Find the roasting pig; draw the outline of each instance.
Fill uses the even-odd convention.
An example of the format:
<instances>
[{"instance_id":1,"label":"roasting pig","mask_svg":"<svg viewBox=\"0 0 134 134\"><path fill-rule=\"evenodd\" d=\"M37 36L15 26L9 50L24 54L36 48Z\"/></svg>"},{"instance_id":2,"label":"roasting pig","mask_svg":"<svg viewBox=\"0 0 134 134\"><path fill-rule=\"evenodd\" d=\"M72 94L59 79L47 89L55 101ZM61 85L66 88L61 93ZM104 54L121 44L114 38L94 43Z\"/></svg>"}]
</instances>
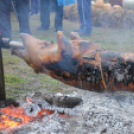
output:
<instances>
[{"instance_id":1,"label":"roasting pig","mask_svg":"<svg viewBox=\"0 0 134 134\"><path fill-rule=\"evenodd\" d=\"M71 39L70 41L64 37L63 32L59 31L57 33L57 45L51 41L50 43L44 40L40 40L30 35L25 33L21 33L20 36L24 44L25 50L21 50L15 49L12 50L12 54L24 59L27 64L33 68L36 73L44 73L62 82L78 88L83 89L97 91L101 92L102 91L108 91L121 90L134 91L134 53L124 53L112 51L108 51L104 50L97 44L87 40L82 39L77 33L72 32L70 35Z\"/></svg>"}]
</instances>

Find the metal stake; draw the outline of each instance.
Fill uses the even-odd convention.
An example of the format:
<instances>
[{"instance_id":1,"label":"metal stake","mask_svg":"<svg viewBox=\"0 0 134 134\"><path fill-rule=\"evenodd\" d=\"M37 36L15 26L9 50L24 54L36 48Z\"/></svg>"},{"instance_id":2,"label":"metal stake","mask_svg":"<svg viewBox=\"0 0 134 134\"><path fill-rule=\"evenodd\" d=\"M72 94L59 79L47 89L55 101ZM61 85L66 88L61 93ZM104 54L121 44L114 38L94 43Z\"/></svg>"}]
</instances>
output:
<instances>
[{"instance_id":1,"label":"metal stake","mask_svg":"<svg viewBox=\"0 0 134 134\"><path fill-rule=\"evenodd\" d=\"M6 99L5 86L4 74L3 67L2 54L1 47L1 43L0 45L0 101L5 101Z\"/></svg>"},{"instance_id":2,"label":"metal stake","mask_svg":"<svg viewBox=\"0 0 134 134\"><path fill-rule=\"evenodd\" d=\"M6 38L2 38L2 36L0 33L0 101L6 101L6 98L5 85L4 72L3 67L3 63L2 59L3 61L1 47L10 48L10 47L15 48L24 49L23 44L20 42L13 41L10 39Z\"/></svg>"}]
</instances>

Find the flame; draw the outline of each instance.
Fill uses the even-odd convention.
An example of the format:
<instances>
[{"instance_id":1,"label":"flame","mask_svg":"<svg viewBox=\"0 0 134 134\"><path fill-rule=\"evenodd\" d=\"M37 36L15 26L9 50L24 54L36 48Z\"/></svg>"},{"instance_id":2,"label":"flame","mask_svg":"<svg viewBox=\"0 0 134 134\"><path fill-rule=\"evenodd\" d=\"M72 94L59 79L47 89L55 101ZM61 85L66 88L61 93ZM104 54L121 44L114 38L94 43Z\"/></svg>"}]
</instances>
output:
<instances>
[{"instance_id":1,"label":"flame","mask_svg":"<svg viewBox=\"0 0 134 134\"><path fill-rule=\"evenodd\" d=\"M37 119L38 121L42 121L42 120L45 115L43 115L44 111L46 114L46 115L50 115L54 113L55 112L48 109L42 109L38 112L37 116L28 116L26 113L24 108L19 107L15 107L12 105L9 106L5 108L1 109L0 110L0 133L2 132L11 133L11 131L14 131L21 128L24 125ZM59 116L66 117L71 117L68 115L59 114ZM34 101L28 98L27 99L26 98L27 102L31 102L34 103Z\"/></svg>"},{"instance_id":2,"label":"flame","mask_svg":"<svg viewBox=\"0 0 134 134\"><path fill-rule=\"evenodd\" d=\"M34 103L34 101L32 99L28 98L26 98L27 103L28 102L30 102Z\"/></svg>"},{"instance_id":3,"label":"flame","mask_svg":"<svg viewBox=\"0 0 134 134\"><path fill-rule=\"evenodd\" d=\"M1 109L0 110L0 114L1 112L0 119L0 132L5 129L16 129L21 128L23 124L27 124L27 123L32 121L36 118L32 116L27 116L25 112L25 109L21 108L15 107L12 105L5 108Z\"/></svg>"}]
</instances>

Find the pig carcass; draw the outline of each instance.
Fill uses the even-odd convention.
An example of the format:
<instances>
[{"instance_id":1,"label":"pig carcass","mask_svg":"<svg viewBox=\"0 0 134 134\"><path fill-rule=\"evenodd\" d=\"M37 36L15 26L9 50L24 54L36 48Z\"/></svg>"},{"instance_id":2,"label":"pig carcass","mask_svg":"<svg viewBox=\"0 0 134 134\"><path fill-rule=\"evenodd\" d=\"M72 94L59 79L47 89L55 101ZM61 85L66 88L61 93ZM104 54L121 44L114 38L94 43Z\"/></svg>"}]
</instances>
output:
<instances>
[{"instance_id":1,"label":"pig carcass","mask_svg":"<svg viewBox=\"0 0 134 134\"><path fill-rule=\"evenodd\" d=\"M100 92L103 91L125 90L130 91L134 91L134 53L124 53L112 51L108 51L104 50L97 44L87 40L82 39L77 33L72 32L70 35L71 39L70 41L64 37L63 32L59 31L57 33L57 45L52 40L49 44L46 40L40 40L30 35L25 33L21 33L20 36L24 44L25 50L21 50L13 49L12 54L17 56L21 58L30 66L31 66L36 73L44 73L62 82L81 89L91 90Z\"/></svg>"}]
</instances>

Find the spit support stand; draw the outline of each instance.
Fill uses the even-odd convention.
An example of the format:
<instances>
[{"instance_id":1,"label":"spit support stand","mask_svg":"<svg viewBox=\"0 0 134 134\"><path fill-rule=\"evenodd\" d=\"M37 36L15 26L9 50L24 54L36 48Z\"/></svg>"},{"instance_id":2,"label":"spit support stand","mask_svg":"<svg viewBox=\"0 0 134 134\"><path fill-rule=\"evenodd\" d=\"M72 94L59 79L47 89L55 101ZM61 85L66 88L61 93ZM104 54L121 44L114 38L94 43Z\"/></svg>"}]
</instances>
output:
<instances>
[{"instance_id":1,"label":"spit support stand","mask_svg":"<svg viewBox=\"0 0 134 134\"><path fill-rule=\"evenodd\" d=\"M4 74L3 61L1 48L3 47L6 48L11 48L24 49L23 43L15 41L10 40L12 39L6 38L2 38L2 36L0 33L0 108L1 106L1 102L6 104L6 98L5 83Z\"/></svg>"},{"instance_id":2,"label":"spit support stand","mask_svg":"<svg viewBox=\"0 0 134 134\"><path fill-rule=\"evenodd\" d=\"M3 66L3 60L2 55L1 46L2 42L0 41L0 101L6 101L6 97L5 86L4 71ZM1 39L0 40L3 38L0 37Z\"/></svg>"}]
</instances>

